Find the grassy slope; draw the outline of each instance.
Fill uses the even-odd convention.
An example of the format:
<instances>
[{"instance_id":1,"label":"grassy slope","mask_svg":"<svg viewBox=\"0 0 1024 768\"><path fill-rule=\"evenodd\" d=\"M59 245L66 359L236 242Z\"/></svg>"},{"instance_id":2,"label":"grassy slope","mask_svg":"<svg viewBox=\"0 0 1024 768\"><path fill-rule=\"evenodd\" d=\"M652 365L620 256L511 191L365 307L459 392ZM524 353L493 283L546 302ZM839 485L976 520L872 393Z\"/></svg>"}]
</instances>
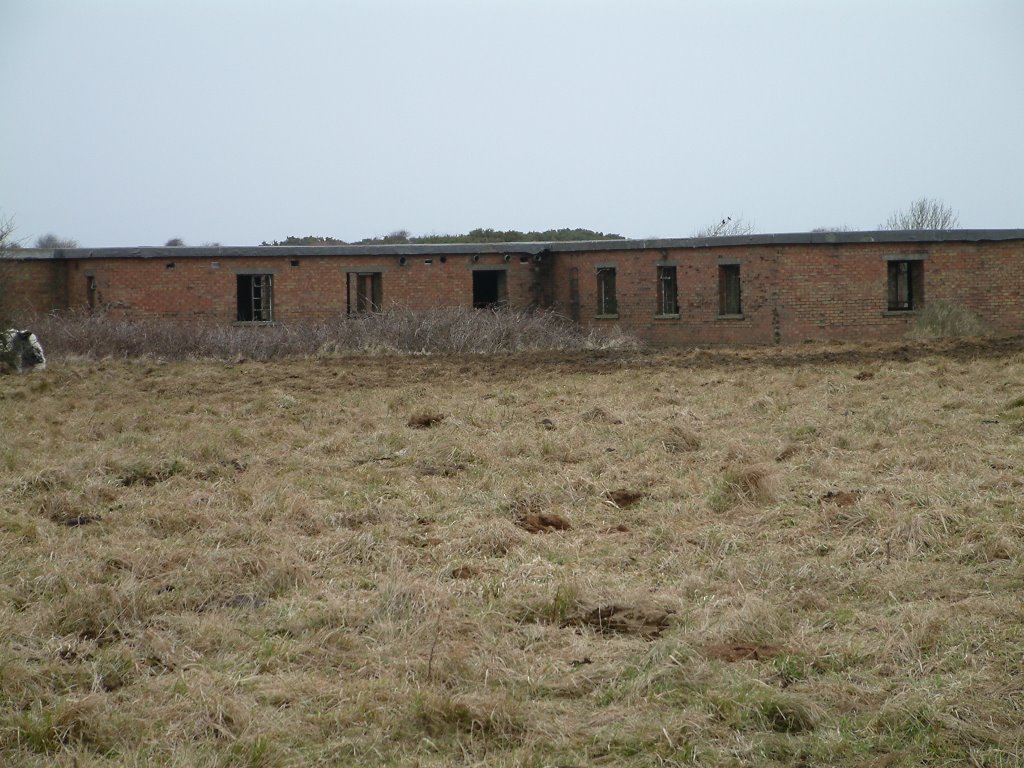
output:
<instances>
[{"instance_id":1,"label":"grassy slope","mask_svg":"<svg viewBox=\"0 0 1024 768\"><path fill-rule=\"evenodd\" d=\"M769 352L583 359L329 359L288 363L56 363L45 373L2 380L0 405L0 762L25 765L131 763L274 765L334 764L631 765L1019 765L1024 759L1024 573L1024 352L966 359L936 355L821 361L811 351L780 367ZM605 631L584 622L592 609L615 604L643 617L671 611L671 623L659 636ZM530 534L514 523L527 514L562 515L571 530ZM444 415L430 428L412 429L411 416ZM609 491L643 494L632 504L609 502Z\"/></svg>"}]
</instances>

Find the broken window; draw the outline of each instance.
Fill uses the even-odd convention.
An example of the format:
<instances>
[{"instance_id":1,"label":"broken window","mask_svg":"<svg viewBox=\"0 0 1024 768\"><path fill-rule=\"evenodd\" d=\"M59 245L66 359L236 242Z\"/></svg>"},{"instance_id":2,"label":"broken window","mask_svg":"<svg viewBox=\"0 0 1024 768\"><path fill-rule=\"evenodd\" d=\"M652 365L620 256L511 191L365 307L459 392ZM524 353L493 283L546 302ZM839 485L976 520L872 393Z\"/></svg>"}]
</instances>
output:
<instances>
[{"instance_id":1,"label":"broken window","mask_svg":"<svg viewBox=\"0 0 1024 768\"><path fill-rule=\"evenodd\" d=\"M918 309L923 299L923 262L919 260L888 261L888 311L912 311Z\"/></svg>"},{"instance_id":2,"label":"broken window","mask_svg":"<svg viewBox=\"0 0 1024 768\"><path fill-rule=\"evenodd\" d=\"M740 268L740 264L719 264L719 297L720 301L719 314L724 316L742 314Z\"/></svg>"},{"instance_id":3,"label":"broken window","mask_svg":"<svg viewBox=\"0 0 1024 768\"><path fill-rule=\"evenodd\" d=\"M597 315L618 315L616 292L616 269L612 267L603 267L597 269L597 286L598 292Z\"/></svg>"},{"instance_id":4,"label":"broken window","mask_svg":"<svg viewBox=\"0 0 1024 768\"><path fill-rule=\"evenodd\" d=\"M501 306L507 304L506 289L506 270L478 269L473 271L473 308L489 308Z\"/></svg>"},{"instance_id":5,"label":"broken window","mask_svg":"<svg viewBox=\"0 0 1024 768\"><path fill-rule=\"evenodd\" d=\"M95 310L97 306L98 288L96 277L92 275L86 275L86 296L88 309L91 311Z\"/></svg>"},{"instance_id":6,"label":"broken window","mask_svg":"<svg viewBox=\"0 0 1024 768\"><path fill-rule=\"evenodd\" d=\"M273 320L272 309L272 292L273 274L238 274L237 279L237 320L241 322L269 322Z\"/></svg>"},{"instance_id":7,"label":"broken window","mask_svg":"<svg viewBox=\"0 0 1024 768\"><path fill-rule=\"evenodd\" d=\"M677 315L679 312L677 292L677 271L675 266L658 266L658 315Z\"/></svg>"},{"instance_id":8,"label":"broken window","mask_svg":"<svg viewBox=\"0 0 1024 768\"><path fill-rule=\"evenodd\" d=\"M381 311L383 305L382 290L382 272L377 272L347 273L347 314L363 314Z\"/></svg>"}]
</instances>

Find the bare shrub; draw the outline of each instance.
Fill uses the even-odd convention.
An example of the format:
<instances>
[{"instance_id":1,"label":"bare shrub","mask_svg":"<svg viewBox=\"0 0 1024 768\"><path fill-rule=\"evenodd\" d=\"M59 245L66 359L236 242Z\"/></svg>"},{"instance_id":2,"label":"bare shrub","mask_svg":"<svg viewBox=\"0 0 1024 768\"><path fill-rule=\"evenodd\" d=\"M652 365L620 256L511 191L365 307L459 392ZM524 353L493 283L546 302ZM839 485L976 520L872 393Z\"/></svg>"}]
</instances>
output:
<instances>
[{"instance_id":1,"label":"bare shrub","mask_svg":"<svg viewBox=\"0 0 1024 768\"><path fill-rule=\"evenodd\" d=\"M639 348L639 342L619 331L608 334L585 330L555 312L490 311L450 308L421 311L397 310L316 323L281 323L263 326L218 325L169 319L118 319L108 315L73 312L55 313L33 319L33 327L54 355L92 358L237 359L269 360L293 356L344 354L484 354L538 351L627 350Z\"/></svg>"},{"instance_id":2,"label":"bare shrub","mask_svg":"<svg viewBox=\"0 0 1024 768\"><path fill-rule=\"evenodd\" d=\"M912 338L919 339L961 338L982 336L988 334L988 328L979 317L957 304L943 301L936 301L927 303L917 315L916 321L909 334Z\"/></svg>"}]
</instances>

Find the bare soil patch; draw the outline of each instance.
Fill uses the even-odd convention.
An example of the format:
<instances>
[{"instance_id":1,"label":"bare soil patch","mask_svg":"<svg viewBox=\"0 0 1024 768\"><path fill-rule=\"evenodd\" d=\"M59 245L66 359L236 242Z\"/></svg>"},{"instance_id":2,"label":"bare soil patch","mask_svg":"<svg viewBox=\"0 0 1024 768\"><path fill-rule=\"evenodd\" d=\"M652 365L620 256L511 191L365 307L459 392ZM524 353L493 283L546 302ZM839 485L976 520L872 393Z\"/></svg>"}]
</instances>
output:
<instances>
[{"instance_id":1,"label":"bare soil patch","mask_svg":"<svg viewBox=\"0 0 1024 768\"><path fill-rule=\"evenodd\" d=\"M522 517L517 521L517 525L521 528L531 533L547 533L557 531L566 531L571 530L572 526L569 520L560 514L554 513L528 513Z\"/></svg>"},{"instance_id":2,"label":"bare soil patch","mask_svg":"<svg viewBox=\"0 0 1024 768\"><path fill-rule=\"evenodd\" d=\"M623 509L628 508L638 503L646 497L646 493L641 491L624 488L610 490L605 493L605 498L615 506Z\"/></svg>"},{"instance_id":3,"label":"bare soil patch","mask_svg":"<svg viewBox=\"0 0 1024 768\"><path fill-rule=\"evenodd\" d=\"M675 611L651 606L616 604L608 604L584 610L569 620L570 624L589 626L602 633L612 633L633 634L651 638L656 637L666 630L671 624Z\"/></svg>"},{"instance_id":4,"label":"bare soil patch","mask_svg":"<svg viewBox=\"0 0 1024 768\"><path fill-rule=\"evenodd\" d=\"M708 646L704 651L709 658L713 658L729 662L734 662L750 660L757 661L769 659L777 656L784 651L779 645L747 643L727 643Z\"/></svg>"},{"instance_id":5,"label":"bare soil patch","mask_svg":"<svg viewBox=\"0 0 1024 768\"><path fill-rule=\"evenodd\" d=\"M412 415L406 424L413 429L427 429L440 423L446 418L444 414L429 412L423 412Z\"/></svg>"}]
</instances>

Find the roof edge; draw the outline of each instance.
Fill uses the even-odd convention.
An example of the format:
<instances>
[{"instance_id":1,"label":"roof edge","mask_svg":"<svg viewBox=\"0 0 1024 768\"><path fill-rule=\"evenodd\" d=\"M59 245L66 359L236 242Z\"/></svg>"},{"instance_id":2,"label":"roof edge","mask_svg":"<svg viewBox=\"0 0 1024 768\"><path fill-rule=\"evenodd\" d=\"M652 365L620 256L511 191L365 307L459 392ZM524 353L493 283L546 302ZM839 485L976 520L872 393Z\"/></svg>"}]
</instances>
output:
<instances>
[{"instance_id":1,"label":"roof edge","mask_svg":"<svg viewBox=\"0 0 1024 768\"><path fill-rule=\"evenodd\" d=\"M669 249L724 248L748 246L774 246L816 244L863 244L1008 241L1024 239L1024 229L964 229L960 230L881 230L833 232L760 234L704 238L664 238L541 242L298 246L222 246L178 247L156 246L55 249L17 249L0 253L0 258L23 261L28 260L122 258L167 259L205 258L216 259L298 256L387 256L445 254L505 253L533 255L544 252L623 251Z\"/></svg>"}]
</instances>

